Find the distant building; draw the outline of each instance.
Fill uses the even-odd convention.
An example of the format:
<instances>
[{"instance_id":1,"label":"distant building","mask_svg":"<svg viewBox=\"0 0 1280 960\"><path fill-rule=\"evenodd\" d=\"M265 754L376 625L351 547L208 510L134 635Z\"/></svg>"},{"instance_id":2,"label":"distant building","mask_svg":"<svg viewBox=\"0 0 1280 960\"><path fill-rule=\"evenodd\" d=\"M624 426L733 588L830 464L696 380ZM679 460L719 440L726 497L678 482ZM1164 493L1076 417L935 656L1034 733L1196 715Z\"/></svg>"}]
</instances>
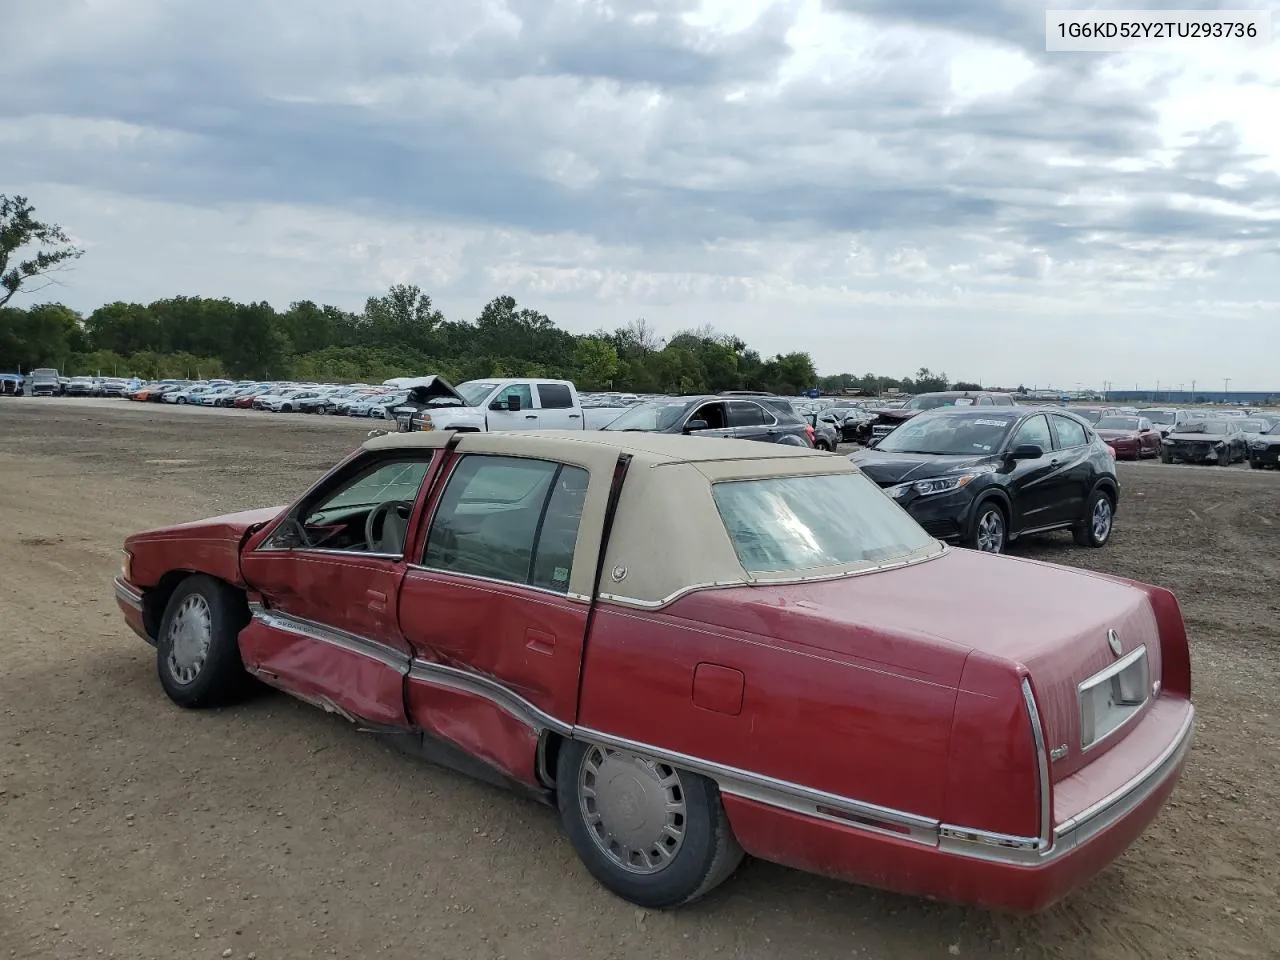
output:
<instances>
[{"instance_id":1,"label":"distant building","mask_svg":"<svg viewBox=\"0 0 1280 960\"><path fill-rule=\"evenodd\" d=\"M1280 389L1265 391L1239 391L1181 390L1110 390L1105 393L1106 401L1133 401L1156 405L1176 406L1180 404L1221 403L1244 405L1280 405Z\"/></svg>"}]
</instances>

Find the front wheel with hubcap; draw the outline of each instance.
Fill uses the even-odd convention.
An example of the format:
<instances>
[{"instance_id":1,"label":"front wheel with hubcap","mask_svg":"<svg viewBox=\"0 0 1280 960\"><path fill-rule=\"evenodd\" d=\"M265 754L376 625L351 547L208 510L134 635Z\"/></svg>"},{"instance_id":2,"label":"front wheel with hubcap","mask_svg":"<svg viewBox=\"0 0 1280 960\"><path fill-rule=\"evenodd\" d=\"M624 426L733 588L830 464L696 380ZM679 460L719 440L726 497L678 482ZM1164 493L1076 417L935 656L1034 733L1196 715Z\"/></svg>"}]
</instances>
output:
<instances>
[{"instance_id":1,"label":"front wheel with hubcap","mask_svg":"<svg viewBox=\"0 0 1280 960\"><path fill-rule=\"evenodd\" d=\"M249 687L250 679L244 669L238 645L238 634L250 619L245 596L224 582L205 575L193 575L182 581L170 597L161 622L157 645L157 665L160 682L169 698L183 707L194 708L220 705L238 698Z\"/></svg>"},{"instance_id":2,"label":"front wheel with hubcap","mask_svg":"<svg viewBox=\"0 0 1280 960\"><path fill-rule=\"evenodd\" d=\"M1078 545L1094 547L1102 547L1109 539L1113 528L1114 514L1114 503L1105 491L1095 490L1087 501L1085 519L1073 529L1073 536Z\"/></svg>"},{"instance_id":3,"label":"front wheel with hubcap","mask_svg":"<svg viewBox=\"0 0 1280 960\"><path fill-rule=\"evenodd\" d=\"M557 762L557 797L561 820L577 853L596 880L621 898L647 909L661 909L687 904L708 893L731 875L744 855L732 833L716 785L707 779L645 756L577 741L563 743Z\"/></svg>"},{"instance_id":4,"label":"front wheel with hubcap","mask_svg":"<svg viewBox=\"0 0 1280 960\"><path fill-rule=\"evenodd\" d=\"M1007 537L1007 528L1004 514L999 505L991 499L980 504L976 512L971 533L965 546L979 551L998 554L1003 552Z\"/></svg>"}]
</instances>

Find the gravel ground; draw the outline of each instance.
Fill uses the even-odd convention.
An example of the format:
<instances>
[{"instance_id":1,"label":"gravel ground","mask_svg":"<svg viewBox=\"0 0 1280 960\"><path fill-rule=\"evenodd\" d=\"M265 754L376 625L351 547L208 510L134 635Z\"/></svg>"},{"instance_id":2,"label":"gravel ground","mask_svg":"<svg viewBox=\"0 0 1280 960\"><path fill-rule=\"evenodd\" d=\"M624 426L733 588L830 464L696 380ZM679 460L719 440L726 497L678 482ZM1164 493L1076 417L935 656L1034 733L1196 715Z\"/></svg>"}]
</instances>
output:
<instances>
[{"instance_id":1,"label":"gravel ground","mask_svg":"<svg viewBox=\"0 0 1280 960\"><path fill-rule=\"evenodd\" d=\"M897 897L753 862L705 902L676 913L641 912L603 892L581 868L548 809L399 754L332 717L276 693L223 712L184 712L166 701L155 678L153 653L123 626L110 591L123 537L139 529L237 509L288 502L363 438L368 421L171 408L118 401L4 399L0 403L0 736L0 957L241 958L618 958L943 958L1273 958L1280 956L1280 763L1280 472L1140 463L1119 466L1125 495L1112 543L1098 552L1075 548L1066 534L1043 537L1015 548L1022 555L1112 572L1171 587L1178 594L1191 631L1200 729L1183 781L1162 817L1120 861L1072 899L1035 918L1010 917Z\"/></svg>"}]
</instances>

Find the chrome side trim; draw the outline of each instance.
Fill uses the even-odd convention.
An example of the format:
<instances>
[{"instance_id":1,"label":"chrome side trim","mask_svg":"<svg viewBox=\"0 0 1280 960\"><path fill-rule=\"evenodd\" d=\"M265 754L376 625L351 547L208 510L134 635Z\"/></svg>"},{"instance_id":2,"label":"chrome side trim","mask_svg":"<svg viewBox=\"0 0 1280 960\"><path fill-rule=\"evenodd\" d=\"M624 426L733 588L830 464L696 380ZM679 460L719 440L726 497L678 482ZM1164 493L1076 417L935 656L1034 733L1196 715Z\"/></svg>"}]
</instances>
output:
<instances>
[{"instance_id":1,"label":"chrome side trim","mask_svg":"<svg viewBox=\"0 0 1280 960\"><path fill-rule=\"evenodd\" d=\"M925 556L887 563L864 569L817 575L800 575L785 578L753 579L748 576L730 581L704 582L686 586L658 600L646 600L618 594L600 592L599 598L619 605L650 610L664 607L688 594L702 590L758 586L763 587L792 585L810 582L822 582L856 577L903 568L938 559L953 548L941 541L937 541L941 549Z\"/></svg>"},{"instance_id":2,"label":"chrome side trim","mask_svg":"<svg viewBox=\"0 0 1280 960\"><path fill-rule=\"evenodd\" d=\"M344 549L330 549L315 547L288 547L274 546L264 543L253 551L254 553L303 555L305 556L318 555L322 556L331 555L390 560L399 561L403 559L403 554L374 552L362 550Z\"/></svg>"},{"instance_id":3,"label":"chrome side trim","mask_svg":"<svg viewBox=\"0 0 1280 960\"><path fill-rule=\"evenodd\" d=\"M116 577L114 581L114 591L116 598L139 612L143 611L143 594L120 577Z\"/></svg>"},{"instance_id":4,"label":"chrome side trim","mask_svg":"<svg viewBox=\"0 0 1280 960\"><path fill-rule=\"evenodd\" d=\"M706 776L716 781L722 792L808 816L930 846L937 846L938 820L851 799L774 778L619 737L586 727L574 727L574 737L617 749L642 754Z\"/></svg>"},{"instance_id":5,"label":"chrome side trim","mask_svg":"<svg viewBox=\"0 0 1280 960\"><path fill-rule=\"evenodd\" d=\"M431 567L415 563L411 563L407 565L409 570L459 578L476 582L482 584L492 584L507 587L511 587L561 599L566 598L579 603L590 603L590 597L570 592L561 592L550 589L498 578Z\"/></svg>"},{"instance_id":6,"label":"chrome side trim","mask_svg":"<svg viewBox=\"0 0 1280 960\"><path fill-rule=\"evenodd\" d=\"M1028 678L1021 684L1038 758L1040 837L1022 837L946 824L931 818L831 793L569 723L552 716L495 679L446 664L422 660L363 637L250 603L253 618L261 623L379 661L405 675L409 680L467 693L489 701L538 732L549 732L665 761L715 780L723 793L828 822L926 846L953 855L1030 866L1041 865L1062 856L1114 824L1158 789L1189 751L1194 727L1194 708L1189 713L1174 741L1143 771L1120 788L1054 829L1051 820L1052 791L1046 746L1037 705Z\"/></svg>"},{"instance_id":7,"label":"chrome side trim","mask_svg":"<svg viewBox=\"0 0 1280 960\"><path fill-rule=\"evenodd\" d=\"M574 731L573 727L549 714L497 681L473 672L448 665L414 658L408 673L409 680L466 693L486 699L540 733L546 729L570 737Z\"/></svg>"},{"instance_id":8,"label":"chrome side trim","mask_svg":"<svg viewBox=\"0 0 1280 960\"><path fill-rule=\"evenodd\" d=\"M1121 787L1058 826L1055 831L1055 851L1065 852L1087 841L1113 824L1148 798L1183 760L1189 751L1194 738L1195 710L1188 704L1188 714L1174 740L1148 767Z\"/></svg>"},{"instance_id":9,"label":"chrome side trim","mask_svg":"<svg viewBox=\"0 0 1280 960\"><path fill-rule=\"evenodd\" d=\"M403 652L375 641L310 620L273 610L269 610L257 603L249 603L253 619L266 626L332 646L376 661L402 674L408 674L412 657Z\"/></svg>"}]
</instances>

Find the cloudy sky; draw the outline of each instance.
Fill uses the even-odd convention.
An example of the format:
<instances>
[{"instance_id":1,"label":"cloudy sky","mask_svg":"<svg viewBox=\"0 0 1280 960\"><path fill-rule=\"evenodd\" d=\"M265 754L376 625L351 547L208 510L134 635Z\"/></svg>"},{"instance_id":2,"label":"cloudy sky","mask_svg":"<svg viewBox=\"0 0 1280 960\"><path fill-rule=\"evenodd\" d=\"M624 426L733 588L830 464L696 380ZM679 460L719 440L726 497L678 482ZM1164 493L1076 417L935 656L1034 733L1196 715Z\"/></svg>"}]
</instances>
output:
<instances>
[{"instance_id":1,"label":"cloudy sky","mask_svg":"<svg viewBox=\"0 0 1280 960\"><path fill-rule=\"evenodd\" d=\"M281 307L303 297L353 308L396 281L419 283L451 316L470 317L492 296L507 292L576 332L647 317L663 334L706 322L739 335L765 353L810 350L820 370L909 374L922 365L968 379L1056 386L1202 383L1261 389L1280 385L1280 47L1247 54L1202 42L1168 53L1045 53L1045 4L1018 0L201 0L0 0L0 193L26 193L41 214L60 223L89 250L51 295L85 311L111 299L146 300L180 293L270 300ZM1280 9L1280 0L1058 2L1053 7Z\"/></svg>"}]
</instances>

